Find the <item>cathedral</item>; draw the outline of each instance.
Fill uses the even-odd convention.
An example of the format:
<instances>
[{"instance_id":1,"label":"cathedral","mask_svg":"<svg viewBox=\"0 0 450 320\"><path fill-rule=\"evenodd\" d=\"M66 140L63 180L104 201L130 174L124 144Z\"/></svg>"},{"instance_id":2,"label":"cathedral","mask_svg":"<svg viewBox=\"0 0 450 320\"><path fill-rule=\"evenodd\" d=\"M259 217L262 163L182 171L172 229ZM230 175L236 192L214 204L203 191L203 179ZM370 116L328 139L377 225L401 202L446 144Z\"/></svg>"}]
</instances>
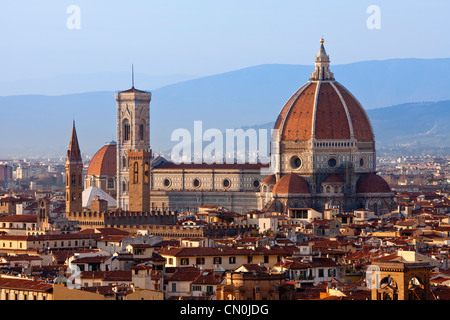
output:
<instances>
[{"instance_id":1,"label":"cathedral","mask_svg":"<svg viewBox=\"0 0 450 320\"><path fill-rule=\"evenodd\" d=\"M150 112L151 92L134 88L116 93L117 111L117 140L102 147L93 158L84 179L84 186L100 189L97 198L102 198L102 192L115 199L108 201L108 208L115 207L127 212L176 211L196 211L198 207L211 205L223 207L236 212L243 213L256 210L286 213L291 208L310 208L320 212L327 208L339 208L343 213L363 208L379 214L387 213L394 209L393 193L385 180L376 174L376 162L375 139L370 122L363 108L358 101L346 88L336 81L330 69L330 61L321 38L320 48L315 60L315 68L308 81L294 93L282 108L276 121L272 141L271 174L262 174L270 165L258 164L175 164L160 156L153 156L150 146ZM78 152L70 151L70 161L66 164L68 179L81 179ZM79 210L74 203L81 192L76 180L74 190L68 190L67 207Z\"/></svg>"}]
</instances>

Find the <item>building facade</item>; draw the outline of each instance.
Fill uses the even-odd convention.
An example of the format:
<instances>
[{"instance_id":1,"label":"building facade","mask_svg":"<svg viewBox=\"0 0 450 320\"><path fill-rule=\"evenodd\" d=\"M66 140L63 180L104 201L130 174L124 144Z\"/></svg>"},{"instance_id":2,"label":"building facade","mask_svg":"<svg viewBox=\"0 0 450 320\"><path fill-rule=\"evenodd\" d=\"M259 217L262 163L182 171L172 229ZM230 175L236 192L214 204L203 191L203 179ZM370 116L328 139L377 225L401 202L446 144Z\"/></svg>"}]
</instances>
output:
<instances>
[{"instance_id":1,"label":"building facade","mask_svg":"<svg viewBox=\"0 0 450 320\"><path fill-rule=\"evenodd\" d=\"M315 68L308 82L295 92L281 110L275 124L271 153L272 161L271 165L253 164L198 164L190 163L176 164L161 157L152 157L150 147L150 107L151 93L133 88L116 94L117 110L116 181L117 207L125 211L196 211L200 205L219 205L240 213L256 210L288 213L288 209L307 208L322 212L327 208L338 208L342 211L351 211L362 208L381 214L396 209L391 188L376 172L376 160L375 139L371 124L362 106L346 88L336 81L330 69L330 61L322 40L315 61ZM130 161L131 154L136 159L136 153L141 153L139 160ZM110 156L105 155L101 161L109 161Z\"/></svg>"}]
</instances>

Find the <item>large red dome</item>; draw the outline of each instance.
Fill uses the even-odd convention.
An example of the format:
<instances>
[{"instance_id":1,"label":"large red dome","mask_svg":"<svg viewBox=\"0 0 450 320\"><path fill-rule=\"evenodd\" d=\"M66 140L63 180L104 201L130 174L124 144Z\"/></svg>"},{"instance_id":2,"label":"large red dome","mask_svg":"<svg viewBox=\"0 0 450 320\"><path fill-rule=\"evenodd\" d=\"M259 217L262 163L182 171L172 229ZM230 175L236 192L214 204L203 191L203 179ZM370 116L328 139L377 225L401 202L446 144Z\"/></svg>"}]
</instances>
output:
<instances>
[{"instance_id":1,"label":"large red dome","mask_svg":"<svg viewBox=\"0 0 450 320\"><path fill-rule=\"evenodd\" d=\"M313 138L318 139L336 140L341 139L349 139L353 138L362 141L373 141L374 137L370 122L364 110L357 100L348 90L338 83L334 81L326 81L314 82L310 81L302 87L290 98L281 111L276 122L274 129L278 129L281 141L302 141L309 140Z\"/></svg>"},{"instance_id":2,"label":"large red dome","mask_svg":"<svg viewBox=\"0 0 450 320\"><path fill-rule=\"evenodd\" d=\"M374 141L374 136L370 122L363 108L354 96L345 88L334 79L334 75L329 68L330 61L323 45L323 38L320 49L315 61L315 70L311 75L310 81L301 87L287 102L282 109L273 128L279 130L279 141L308 141L312 139L334 140L355 139L359 141Z\"/></svg>"}]
</instances>

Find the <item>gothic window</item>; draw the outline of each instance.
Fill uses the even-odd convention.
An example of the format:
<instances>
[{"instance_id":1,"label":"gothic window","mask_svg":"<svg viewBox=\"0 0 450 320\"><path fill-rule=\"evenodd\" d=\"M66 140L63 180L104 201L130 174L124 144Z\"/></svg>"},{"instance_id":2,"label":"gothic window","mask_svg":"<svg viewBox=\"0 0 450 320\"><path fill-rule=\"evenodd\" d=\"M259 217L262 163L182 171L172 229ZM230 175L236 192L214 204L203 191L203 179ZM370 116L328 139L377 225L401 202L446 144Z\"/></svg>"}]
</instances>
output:
<instances>
[{"instance_id":1,"label":"gothic window","mask_svg":"<svg viewBox=\"0 0 450 320\"><path fill-rule=\"evenodd\" d=\"M71 176L71 186L76 186L76 176L77 175L73 174Z\"/></svg>"},{"instance_id":2,"label":"gothic window","mask_svg":"<svg viewBox=\"0 0 450 320\"><path fill-rule=\"evenodd\" d=\"M123 155L122 162L122 166L123 168L127 168L127 158L124 156Z\"/></svg>"},{"instance_id":3,"label":"gothic window","mask_svg":"<svg viewBox=\"0 0 450 320\"><path fill-rule=\"evenodd\" d=\"M129 141L130 139L130 124L127 118L123 122L123 140L125 141Z\"/></svg>"},{"instance_id":4,"label":"gothic window","mask_svg":"<svg viewBox=\"0 0 450 320\"><path fill-rule=\"evenodd\" d=\"M127 185L125 181L123 181L122 186L123 192L126 193L127 191Z\"/></svg>"},{"instance_id":5,"label":"gothic window","mask_svg":"<svg viewBox=\"0 0 450 320\"><path fill-rule=\"evenodd\" d=\"M139 173L138 162L135 162L133 166L133 183L135 184L139 183Z\"/></svg>"}]
</instances>

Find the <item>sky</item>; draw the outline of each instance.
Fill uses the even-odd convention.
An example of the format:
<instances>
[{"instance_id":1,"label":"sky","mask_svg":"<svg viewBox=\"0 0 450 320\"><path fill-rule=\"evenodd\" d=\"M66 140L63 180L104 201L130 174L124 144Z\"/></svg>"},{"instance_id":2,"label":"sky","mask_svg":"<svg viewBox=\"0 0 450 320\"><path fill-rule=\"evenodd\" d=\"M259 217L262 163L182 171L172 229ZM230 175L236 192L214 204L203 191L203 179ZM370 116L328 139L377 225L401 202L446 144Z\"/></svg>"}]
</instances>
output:
<instances>
[{"instance_id":1,"label":"sky","mask_svg":"<svg viewBox=\"0 0 450 320\"><path fill-rule=\"evenodd\" d=\"M130 70L133 63L136 72L153 75L173 75L177 74L203 76L226 72L260 64L313 64L314 54L318 51L320 36L324 37L327 50L334 65L360 61L399 58L450 58L449 28L450 0L408 1L323 0L319 1L284 0L275 1L261 0L72 0L9 1L0 0L0 37L2 44L0 52L0 82L45 78L76 73L121 72Z\"/></svg>"}]
</instances>

